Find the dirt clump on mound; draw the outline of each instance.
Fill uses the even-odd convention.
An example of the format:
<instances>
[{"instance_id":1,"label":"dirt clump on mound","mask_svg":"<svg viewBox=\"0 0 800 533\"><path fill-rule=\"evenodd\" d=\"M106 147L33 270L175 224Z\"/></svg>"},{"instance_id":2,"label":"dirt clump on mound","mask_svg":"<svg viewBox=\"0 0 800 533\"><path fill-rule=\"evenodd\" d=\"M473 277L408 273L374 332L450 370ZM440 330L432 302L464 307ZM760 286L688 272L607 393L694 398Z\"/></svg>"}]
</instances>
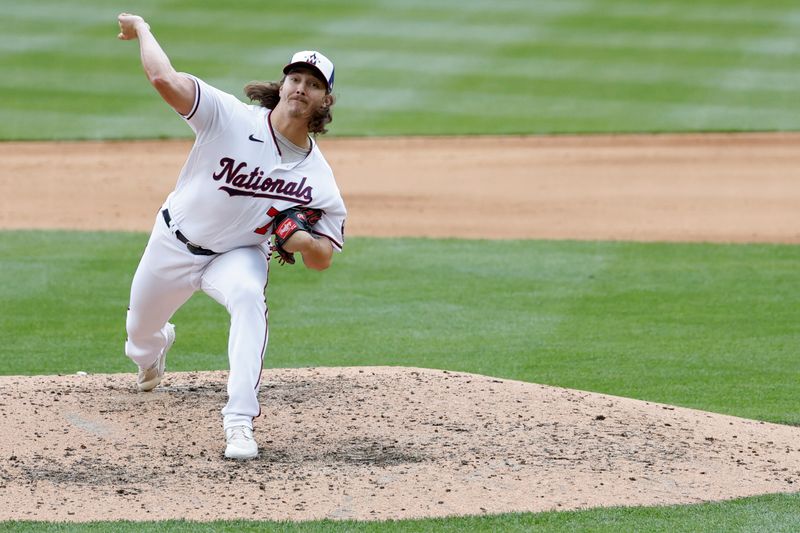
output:
<instances>
[{"instance_id":1,"label":"dirt clump on mound","mask_svg":"<svg viewBox=\"0 0 800 533\"><path fill-rule=\"evenodd\" d=\"M402 368L370 367L265 370L261 396L266 410L255 422L261 453L257 459L245 462L224 460L220 410L225 401L226 372L169 373L164 383L151 394L136 391L134 374L72 376L0 377L2 434L0 438L0 520L191 520L246 519L299 520L324 518L387 519L613 506L688 503L796 490L800 479L800 429L628 399L456 372Z\"/></svg>"}]
</instances>

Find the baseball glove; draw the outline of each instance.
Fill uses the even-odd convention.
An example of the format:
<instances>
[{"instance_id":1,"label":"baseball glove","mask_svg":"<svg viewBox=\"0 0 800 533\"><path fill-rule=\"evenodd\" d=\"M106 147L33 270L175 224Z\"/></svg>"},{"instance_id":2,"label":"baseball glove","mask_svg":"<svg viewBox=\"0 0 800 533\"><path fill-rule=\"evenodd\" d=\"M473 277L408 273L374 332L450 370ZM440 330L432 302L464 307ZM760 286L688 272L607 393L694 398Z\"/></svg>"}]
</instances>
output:
<instances>
[{"instance_id":1,"label":"baseball glove","mask_svg":"<svg viewBox=\"0 0 800 533\"><path fill-rule=\"evenodd\" d=\"M273 231L275 238L275 250L279 256L279 260L281 264L295 264L294 254L285 250L284 247L285 242L295 233L299 231L305 231L311 234L311 229L320 219L322 215L322 211L317 209L297 206L281 212L274 217L273 222Z\"/></svg>"}]
</instances>

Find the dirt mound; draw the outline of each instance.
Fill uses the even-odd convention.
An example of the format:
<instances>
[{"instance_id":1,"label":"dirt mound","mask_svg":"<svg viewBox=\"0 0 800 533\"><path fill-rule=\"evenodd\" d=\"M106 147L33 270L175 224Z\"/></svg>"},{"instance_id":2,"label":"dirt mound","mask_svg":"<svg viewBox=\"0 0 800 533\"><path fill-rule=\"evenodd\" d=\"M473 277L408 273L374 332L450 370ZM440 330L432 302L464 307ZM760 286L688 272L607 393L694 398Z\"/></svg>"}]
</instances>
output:
<instances>
[{"instance_id":1,"label":"dirt mound","mask_svg":"<svg viewBox=\"0 0 800 533\"><path fill-rule=\"evenodd\" d=\"M630 505L687 503L797 490L800 479L800 429L622 398L461 373L417 369L380 367L265 370L261 398L266 411L255 422L262 453L256 460L241 463L224 459L220 409L225 401L226 372L170 373L162 386L152 393L137 393L134 374L72 376L0 377L2 433L0 444L0 520L17 519L84 521L94 520L217 519L304 519L325 518L385 519Z\"/></svg>"}]
</instances>

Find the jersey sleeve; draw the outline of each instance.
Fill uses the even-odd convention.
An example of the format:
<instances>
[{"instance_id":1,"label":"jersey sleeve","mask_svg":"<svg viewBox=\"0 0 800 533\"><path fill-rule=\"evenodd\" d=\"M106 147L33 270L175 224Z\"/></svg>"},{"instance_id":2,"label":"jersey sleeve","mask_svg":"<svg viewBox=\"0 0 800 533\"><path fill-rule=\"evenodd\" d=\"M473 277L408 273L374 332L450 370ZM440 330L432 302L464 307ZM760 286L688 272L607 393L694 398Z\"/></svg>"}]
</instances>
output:
<instances>
[{"instance_id":1,"label":"jersey sleeve","mask_svg":"<svg viewBox=\"0 0 800 533\"><path fill-rule=\"evenodd\" d=\"M319 237L326 238L331 242L335 251L341 252L344 245L344 237L346 214L343 202L339 202L339 205L332 209L326 209L322 217L313 228L313 233Z\"/></svg>"},{"instance_id":2,"label":"jersey sleeve","mask_svg":"<svg viewBox=\"0 0 800 533\"><path fill-rule=\"evenodd\" d=\"M237 111L245 104L232 95L224 92L191 75L186 75L194 81L196 87L194 104L190 112L182 116L196 134L198 142L204 142L214 139L223 132Z\"/></svg>"}]
</instances>

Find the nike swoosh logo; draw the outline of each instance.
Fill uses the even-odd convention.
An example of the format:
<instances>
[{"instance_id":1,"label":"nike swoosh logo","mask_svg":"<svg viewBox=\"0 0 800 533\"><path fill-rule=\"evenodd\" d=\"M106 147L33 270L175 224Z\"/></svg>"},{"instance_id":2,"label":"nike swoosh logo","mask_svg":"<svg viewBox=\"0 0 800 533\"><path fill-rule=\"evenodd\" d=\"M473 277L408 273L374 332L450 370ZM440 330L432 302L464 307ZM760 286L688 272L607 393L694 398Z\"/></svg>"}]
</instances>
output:
<instances>
[{"instance_id":1,"label":"nike swoosh logo","mask_svg":"<svg viewBox=\"0 0 800 533\"><path fill-rule=\"evenodd\" d=\"M247 138L250 140L255 142L264 143L264 141L259 139L255 138L253 134L252 134Z\"/></svg>"}]
</instances>

